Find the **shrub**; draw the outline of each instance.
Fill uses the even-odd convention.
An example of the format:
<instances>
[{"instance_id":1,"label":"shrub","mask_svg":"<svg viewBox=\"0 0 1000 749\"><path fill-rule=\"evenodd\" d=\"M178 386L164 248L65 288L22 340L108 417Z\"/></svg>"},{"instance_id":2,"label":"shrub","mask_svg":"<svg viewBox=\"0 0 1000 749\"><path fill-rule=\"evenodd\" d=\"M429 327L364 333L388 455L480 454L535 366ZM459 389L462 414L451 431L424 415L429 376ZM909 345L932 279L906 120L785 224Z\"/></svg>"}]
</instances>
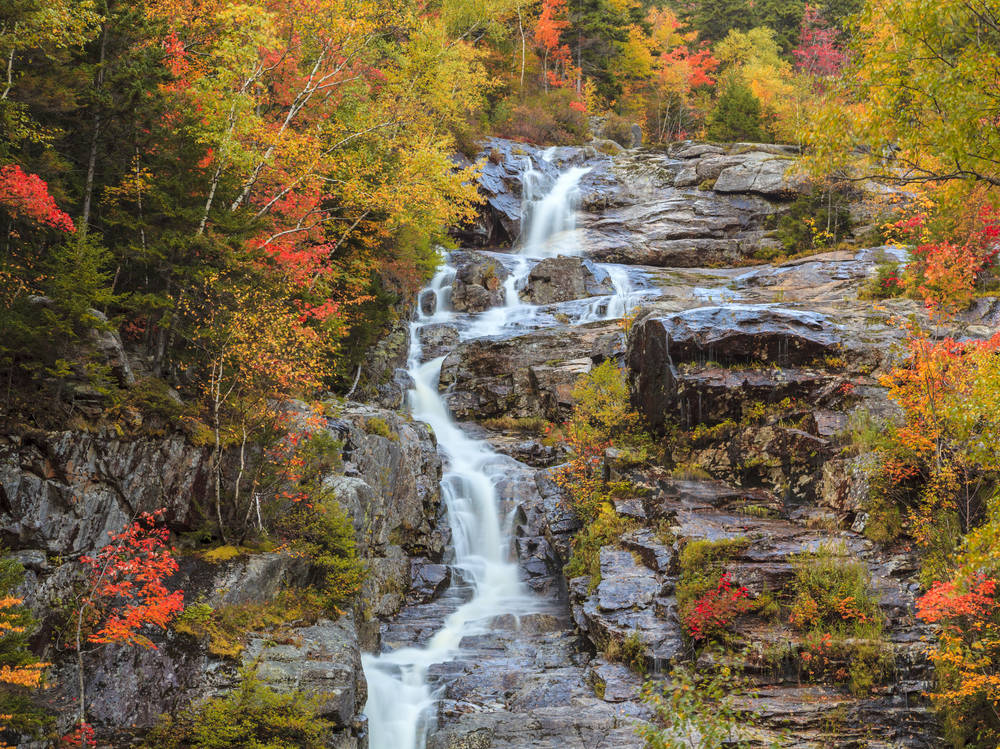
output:
<instances>
[{"instance_id":1,"label":"shrub","mask_svg":"<svg viewBox=\"0 0 1000 749\"><path fill-rule=\"evenodd\" d=\"M763 142L770 139L765 130L761 103L749 88L735 76L731 76L726 82L716 103L708 118L707 137L712 140L727 142L745 141L750 142Z\"/></svg>"},{"instance_id":2,"label":"shrub","mask_svg":"<svg viewBox=\"0 0 1000 749\"><path fill-rule=\"evenodd\" d=\"M966 541L947 575L934 582L917 602L917 617L936 627L936 641L929 647L928 654L935 667L935 687L930 696L943 717L946 728L954 746L1000 746L1000 718L995 710L1000 701L1000 560L1000 513L997 508L998 496L991 499L992 513L988 521L967 535Z\"/></svg>"},{"instance_id":3,"label":"shrub","mask_svg":"<svg viewBox=\"0 0 1000 749\"><path fill-rule=\"evenodd\" d=\"M499 103L493 111L493 133L498 136L525 141L539 145L563 145L580 144L586 140L589 124L585 114L570 106L576 97L571 89L552 89L546 94L538 94L512 106L506 101Z\"/></svg>"},{"instance_id":4,"label":"shrub","mask_svg":"<svg viewBox=\"0 0 1000 749\"><path fill-rule=\"evenodd\" d=\"M792 203L789 209L778 218L776 235L787 253L803 252L835 246L851 234L853 223L850 212L850 206L847 196L831 188L824 190L817 189L806 195L801 195Z\"/></svg>"},{"instance_id":5,"label":"shrub","mask_svg":"<svg viewBox=\"0 0 1000 749\"><path fill-rule=\"evenodd\" d=\"M859 293L859 298L872 299L885 299L903 295L906 288L903 273L900 264L883 253L877 258L877 263L874 276L865 283Z\"/></svg>"},{"instance_id":6,"label":"shrub","mask_svg":"<svg viewBox=\"0 0 1000 749\"><path fill-rule=\"evenodd\" d=\"M385 420L380 417L371 417L366 420L364 427L367 433L383 437L392 441L399 441L399 436L388 424Z\"/></svg>"},{"instance_id":7,"label":"shrub","mask_svg":"<svg viewBox=\"0 0 1000 749\"><path fill-rule=\"evenodd\" d=\"M729 539L689 541L681 551L679 559L680 573L676 588L678 607L685 633L695 641L702 641L724 634L736 617L752 608L746 588L733 588L730 580L724 569L725 562L748 548L749 542L746 538Z\"/></svg>"},{"instance_id":8,"label":"shrub","mask_svg":"<svg viewBox=\"0 0 1000 749\"><path fill-rule=\"evenodd\" d=\"M711 589L693 601L683 620L685 631L692 640L701 641L719 636L727 632L738 616L754 608L753 604L749 601L749 591L744 587L733 587L728 573L723 573L714 589Z\"/></svg>"},{"instance_id":9,"label":"shrub","mask_svg":"<svg viewBox=\"0 0 1000 749\"><path fill-rule=\"evenodd\" d=\"M245 747L249 749L322 749L327 746L335 724L319 715L323 699L320 695L310 695L302 691L279 692L261 683L253 666L241 671L239 683L231 693L223 697L212 698L175 716L164 715L143 744L148 749L226 749L230 747Z\"/></svg>"},{"instance_id":10,"label":"shrub","mask_svg":"<svg viewBox=\"0 0 1000 749\"><path fill-rule=\"evenodd\" d=\"M874 685L885 676L891 659L884 643L883 628L884 617L871 589L868 570L864 563L848 556L847 548L826 546L815 552L802 554L795 558L794 599L791 604L789 622L807 635L800 657L806 674L814 677L829 676L848 683L854 695L869 694Z\"/></svg>"},{"instance_id":11,"label":"shrub","mask_svg":"<svg viewBox=\"0 0 1000 749\"><path fill-rule=\"evenodd\" d=\"M645 674L647 670L646 659L646 645L637 632L632 632L625 639L620 641L610 637L605 650L605 655L609 661L622 663L638 674Z\"/></svg>"},{"instance_id":12,"label":"shrub","mask_svg":"<svg viewBox=\"0 0 1000 749\"><path fill-rule=\"evenodd\" d=\"M281 528L292 538L295 551L308 557L317 575L316 589L323 597L327 609L332 615L339 612L339 606L352 598L360 589L365 573L365 563L357 557L354 526L351 519L336 500L328 491L322 490L312 492L310 501L296 503L281 524Z\"/></svg>"},{"instance_id":13,"label":"shrub","mask_svg":"<svg viewBox=\"0 0 1000 749\"><path fill-rule=\"evenodd\" d=\"M595 517L584 525L572 541L572 554L564 570L566 577L571 578L586 575L590 576L590 587L592 591L601 582L600 565L600 550L602 546L616 543L624 533L636 527L636 521L619 515L610 504L604 503L598 509Z\"/></svg>"},{"instance_id":14,"label":"shrub","mask_svg":"<svg viewBox=\"0 0 1000 749\"><path fill-rule=\"evenodd\" d=\"M723 746L739 749L756 745L743 737L741 728L752 722L752 715L735 707L733 698L747 687L746 682L728 666L723 665L708 672L700 674L685 666L674 666L666 683L658 685L650 681L645 684L642 691L642 699L655 710L653 721L647 724L640 724L636 730L645 739L647 749L698 749Z\"/></svg>"},{"instance_id":15,"label":"shrub","mask_svg":"<svg viewBox=\"0 0 1000 749\"><path fill-rule=\"evenodd\" d=\"M600 137L613 141L626 148L632 147L632 121L619 115L611 113L607 116L600 128Z\"/></svg>"},{"instance_id":16,"label":"shrub","mask_svg":"<svg viewBox=\"0 0 1000 749\"><path fill-rule=\"evenodd\" d=\"M41 663L29 648L29 639L38 625L21 598L13 595L14 590L23 582L24 570L20 563L10 558L0 558L0 746L5 746L3 734L12 731L22 734L36 734L51 721L51 716L37 706L31 695L33 690L44 685L44 671L49 664Z\"/></svg>"}]
</instances>

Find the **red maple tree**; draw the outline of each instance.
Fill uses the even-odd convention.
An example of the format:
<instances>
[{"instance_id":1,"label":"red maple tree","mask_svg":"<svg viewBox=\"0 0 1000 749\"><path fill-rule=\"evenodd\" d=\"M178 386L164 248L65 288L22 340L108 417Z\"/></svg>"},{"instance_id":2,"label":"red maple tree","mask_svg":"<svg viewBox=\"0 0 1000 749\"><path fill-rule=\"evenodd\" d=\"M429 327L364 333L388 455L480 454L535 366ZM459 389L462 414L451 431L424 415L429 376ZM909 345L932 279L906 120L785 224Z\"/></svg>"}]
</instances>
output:
<instances>
[{"instance_id":1,"label":"red maple tree","mask_svg":"<svg viewBox=\"0 0 1000 749\"><path fill-rule=\"evenodd\" d=\"M568 12L566 0L543 0L541 12L535 26L534 36L542 52L544 81L546 86L552 85L557 87L566 85L572 77L571 68L572 57L569 47L561 41L562 34L569 27ZM550 60L552 65L550 70Z\"/></svg>"},{"instance_id":2,"label":"red maple tree","mask_svg":"<svg viewBox=\"0 0 1000 749\"><path fill-rule=\"evenodd\" d=\"M837 44L838 31L828 26L817 7L807 4L801 25L799 44L793 51L798 69L813 76L828 77L837 75L846 61L846 56Z\"/></svg>"},{"instance_id":3,"label":"red maple tree","mask_svg":"<svg viewBox=\"0 0 1000 749\"><path fill-rule=\"evenodd\" d=\"M130 644L156 649L156 645L141 631L149 626L163 628L183 609L183 591L169 591L163 582L179 569L169 544L169 530L161 524L166 510L161 509L151 513L141 513L137 519L118 534L112 534L111 541L94 555L81 557L87 576L86 592L80 601L77 613L75 645L78 663L79 715L77 730L63 741L71 746L90 746L94 732L86 721L86 700L83 657L84 653L84 640L98 646L111 643Z\"/></svg>"},{"instance_id":4,"label":"red maple tree","mask_svg":"<svg viewBox=\"0 0 1000 749\"><path fill-rule=\"evenodd\" d=\"M49 192L47 183L36 175L24 172L18 165L8 164L0 168L0 207L4 208L15 218L25 218L46 226L65 232L73 232L75 228L72 220L68 214L60 210Z\"/></svg>"}]
</instances>

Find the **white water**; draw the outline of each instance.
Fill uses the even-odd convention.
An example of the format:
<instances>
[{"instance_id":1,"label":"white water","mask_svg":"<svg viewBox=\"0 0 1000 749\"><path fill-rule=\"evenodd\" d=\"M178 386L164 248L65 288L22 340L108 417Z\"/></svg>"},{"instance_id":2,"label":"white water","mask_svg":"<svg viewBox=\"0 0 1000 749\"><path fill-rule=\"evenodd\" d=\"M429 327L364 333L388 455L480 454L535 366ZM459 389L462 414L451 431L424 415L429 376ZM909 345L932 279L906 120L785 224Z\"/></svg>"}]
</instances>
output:
<instances>
[{"instance_id":1,"label":"white water","mask_svg":"<svg viewBox=\"0 0 1000 749\"><path fill-rule=\"evenodd\" d=\"M411 324L408 369L415 385L408 395L413 417L431 426L448 466L440 485L452 534L455 575L472 588L472 596L445 619L442 627L423 647L409 647L361 658L368 682L369 749L424 749L427 735L432 726L436 696L427 681L428 667L457 657L462 638L485 631L497 615L526 613L539 608L541 602L531 597L519 580L517 563L509 557L510 524L503 520L496 485L505 473L504 462L485 442L469 438L452 419L438 387L443 357L422 363L419 333L423 326L438 323L460 324L463 339L529 330L540 314L539 307L521 302L517 290L539 258L579 253L580 248L559 247L559 240L574 231L579 181L588 169L573 167L559 176L550 190L542 196L545 178L529 164L524 176L527 239L517 254L503 257L510 275L504 283L505 305L473 316L456 314L450 307L450 289L456 270L443 264L418 300L432 305L418 304L416 320ZM622 317L634 304L633 283L625 267L599 264L608 274L614 290L613 296L558 305L578 321ZM542 156L551 159L551 149Z\"/></svg>"},{"instance_id":2,"label":"white water","mask_svg":"<svg viewBox=\"0 0 1000 749\"><path fill-rule=\"evenodd\" d=\"M580 200L579 181L591 169L583 167L572 167L559 175L551 189L542 197L538 197L540 177L533 169L524 174L523 186L522 215L526 217L521 254L540 258L579 254L581 249L574 234L576 226L576 215Z\"/></svg>"},{"instance_id":3,"label":"white water","mask_svg":"<svg viewBox=\"0 0 1000 749\"><path fill-rule=\"evenodd\" d=\"M435 696L427 681L427 669L433 664L447 661L457 656L462 637L484 631L491 619L500 614L529 612L535 604L520 582L517 564L508 557L510 530L502 524L499 500L495 487L503 464L485 442L469 438L453 421L437 388L443 357L422 364L418 331L425 325L447 321L455 317L448 303L448 290L455 271L444 266L422 294L432 294L437 302L431 315L419 310L417 320L411 323L409 372L415 384L408 397L413 416L431 426L448 465L441 486L453 542L455 571L472 589L472 597L446 618L442 627L424 647L401 649L379 655L363 655L363 664L368 682L369 697L365 709L370 725L369 749L423 749L427 732L432 725Z\"/></svg>"}]
</instances>

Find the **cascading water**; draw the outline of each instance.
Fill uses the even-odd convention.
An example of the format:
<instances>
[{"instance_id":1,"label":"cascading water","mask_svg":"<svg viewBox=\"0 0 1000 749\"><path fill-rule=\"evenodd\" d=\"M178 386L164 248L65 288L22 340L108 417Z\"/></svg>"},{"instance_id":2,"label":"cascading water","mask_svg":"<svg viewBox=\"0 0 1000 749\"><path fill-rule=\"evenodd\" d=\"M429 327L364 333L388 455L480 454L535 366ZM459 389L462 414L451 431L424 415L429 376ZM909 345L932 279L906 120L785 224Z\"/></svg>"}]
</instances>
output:
<instances>
[{"instance_id":1,"label":"cascading water","mask_svg":"<svg viewBox=\"0 0 1000 749\"><path fill-rule=\"evenodd\" d=\"M452 419L438 386L444 356L422 363L420 332L426 324L458 323L465 339L527 328L539 309L520 300L517 290L536 259L580 252L558 247L558 237L574 229L579 181L589 169L574 167L561 174L546 195L540 195L547 179L529 163L523 174L527 239L517 254L506 256L505 305L477 315L459 315L450 308L450 288L456 271L444 264L419 296L416 320L411 324L408 370L414 384L408 395L413 417L431 426L448 467L440 485L452 534L455 576L473 593L445 619L441 628L423 647L408 647L376 655L364 655L362 660L368 683L368 700L365 710L370 725L369 749L422 749L433 722L434 691L427 680L429 666L457 657L463 637L483 632L493 618L501 614L527 613L540 607L542 602L530 596L520 582L517 564L509 557L510 529L503 520L496 486L505 474L504 463L485 442L468 437ZM604 317L624 315L629 306L633 286L626 269L602 265L609 275L615 292L602 309ZM576 319L587 320L589 307L583 305Z\"/></svg>"},{"instance_id":2,"label":"cascading water","mask_svg":"<svg viewBox=\"0 0 1000 749\"><path fill-rule=\"evenodd\" d=\"M520 582L516 563L508 557L510 530L503 525L496 486L502 467L487 443L469 438L451 418L445 401L437 390L443 357L422 363L418 331L425 325L447 321L454 316L448 304L447 286L455 273L445 266L421 295L433 295L435 303L433 311L418 310L417 320L412 323L408 369L415 385L408 395L413 417L430 425L448 464L441 488L452 533L455 569L462 581L471 587L473 596L445 619L442 627L425 646L362 657L369 693L365 711L370 724L369 749L422 749L430 726L435 696L427 680L427 667L456 657L462 637L480 632L495 615L530 611L533 603Z\"/></svg>"},{"instance_id":3,"label":"cascading water","mask_svg":"<svg viewBox=\"0 0 1000 749\"><path fill-rule=\"evenodd\" d=\"M533 173L532 178L523 180L524 190L524 203L522 215L526 217L526 230L520 253L534 257L554 257L558 255L571 255L579 253L579 247L570 245L572 238L568 236L576 227L576 214L579 203L579 181L591 169L584 167L572 167L560 174L549 192L540 198L536 198L537 178Z\"/></svg>"}]
</instances>

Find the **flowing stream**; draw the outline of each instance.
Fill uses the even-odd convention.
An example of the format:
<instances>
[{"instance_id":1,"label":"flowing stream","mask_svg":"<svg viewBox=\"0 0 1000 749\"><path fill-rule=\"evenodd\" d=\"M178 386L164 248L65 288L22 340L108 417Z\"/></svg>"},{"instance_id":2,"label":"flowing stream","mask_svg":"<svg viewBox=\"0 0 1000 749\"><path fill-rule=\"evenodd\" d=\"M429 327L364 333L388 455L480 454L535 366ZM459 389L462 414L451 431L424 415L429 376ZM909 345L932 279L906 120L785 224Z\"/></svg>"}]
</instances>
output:
<instances>
[{"instance_id":1,"label":"flowing stream","mask_svg":"<svg viewBox=\"0 0 1000 749\"><path fill-rule=\"evenodd\" d=\"M440 485L454 544L453 574L472 594L445 619L441 628L423 647L407 647L362 658L368 685L368 699L365 710L369 723L369 749L423 749L434 719L435 694L427 678L429 666L456 658L462 638L485 631L493 617L503 614L523 614L539 608L542 602L530 595L520 581L517 563L510 556L510 523L502 514L496 485L503 475L503 462L485 441L469 438L450 416L445 398L439 393L438 384L444 357L422 362L419 330L428 324L451 323L458 325L464 339L529 330L539 317L539 308L521 301L517 291L533 266L540 258L579 254L579 247L566 247L565 238L574 234L579 184L587 169L575 166L561 173L546 192L544 176L532 167L524 173L525 240L518 252L501 256L510 274L505 283L505 305L477 315L459 314L450 308L450 290L456 270L444 264L420 297L434 296L426 313L418 303L416 319L411 323L408 369L415 386L407 393L413 417L431 426L445 459L446 471ZM614 291L610 297L583 300L566 308L576 322L623 316L635 301L632 279L625 267L597 264L610 278Z\"/></svg>"}]
</instances>

